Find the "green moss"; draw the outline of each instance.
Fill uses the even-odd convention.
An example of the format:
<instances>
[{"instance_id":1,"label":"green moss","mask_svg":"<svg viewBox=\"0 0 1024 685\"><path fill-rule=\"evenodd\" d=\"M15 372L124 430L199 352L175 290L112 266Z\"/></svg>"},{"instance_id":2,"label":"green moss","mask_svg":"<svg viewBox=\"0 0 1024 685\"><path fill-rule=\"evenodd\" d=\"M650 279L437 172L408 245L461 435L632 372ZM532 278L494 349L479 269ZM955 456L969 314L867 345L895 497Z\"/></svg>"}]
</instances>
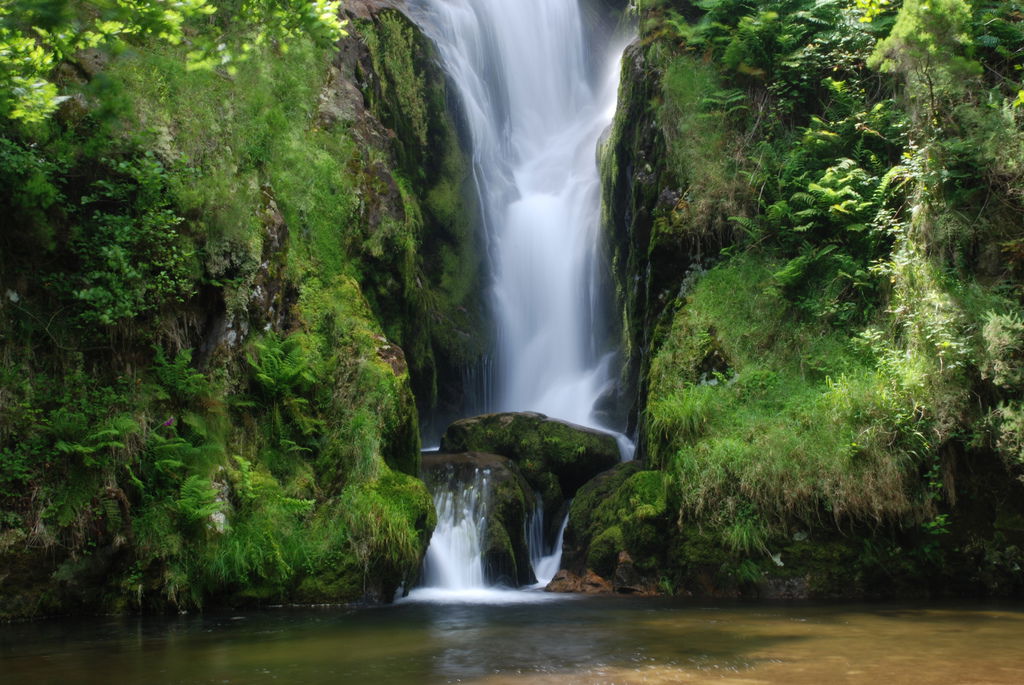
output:
<instances>
[{"instance_id":1,"label":"green moss","mask_svg":"<svg viewBox=\"0 0 1024 685\"><path fill-rule=\"evenodd\" d=\"M35 166L36 203L77 201L94 181L116 189L117 169L135 159L161 161L165 182L145 185L181 218L182 246L194 245L197 267L188 273L192 301L155 309L125 327L96 332L107 344L97 349L80 329L36 326L61 309L45 283L60 282L75 266L54 243L45 270L21 260L17 288L33 293L23 317L4 307L1 341L2 355L23 360L18 373L2 376L2 390L16 401L0 409L0 516L42 516L53 536L45 540L69 592L13 613L92 607L146 609L293 600L348 601L367 595L386 599L399 583L413 581L434 522L433 503L421 482L410 476L419 470L419 430L409 368L403 351L383 334L413 306L425 218L419 203L426 193L400 178L391 149L374 149L337 125L324 129L316 107L334 55L300 38L283 50L261 46L231 74L186 70L181 47L139 48L112 60L102 79L87 90L119 117L119 132L114 137L89 114L66 130L57 125L30 146L51 163ZM466 168L453 137L436 149L450 175L430 176L439 185L428 210L455 219L455 194ZM393 91L420 102L407 143L420 151L432 129L426 107L437 104L420 71L413 88ZM382 20L383 30L401 52L425 41L395 15ZM60 211L26 216L26 221L47 223L30 239L43 243L67 230ZM45 491L46 511L20 494L27 479ZM395 52L382 63L386 72L408 76L410 63ZM72 451L40 468L59 440ZM396 303L391 320L368 301ZM88 169L88 176L57 174L60 167ZM459 299L474 289L450 279ZM421 358L429 355L430 337L413 351ZM66 554L89 559L88 563L64 564ZM460 255L465 247L452 238L447 247ZM120 545L118 555L88 552ZM13 274L6 249L0 271ZM450 230L468 236L466 219ZM0 551L0 575L11 555ZM61 181L48 196L47 178ZM35 335L50 336L51 342L35 345Z\"/></svg>"},{"instance_id":2,"label":"green moss","mask_svg":"<svg viewBox=\"0 0 1024 685\"><path fill-rule=\"evenodd\" d=\"M738 165L740 141L729 124L747 110L745 93L723 90L714 65L684 54L670 59L661 82L661 99L657 115L664 137L670 176L684 192L676 205L655 223L647 255L655 255L664 250L673 251L689 232L731 233L726 217L743 214L749 190Z\"/></svg>"},{"instance_id":3,"label":"green moss","mask_svg":"<svg viewBox=\"0 0 1024 685\"><path fill-rule=\"evenodd\" d=\"M479 252L476 239L477 203L467 155L462 146L448 102L445 79L432 46L403 15L386 9L372 21L359 22L356 27L365 40L377 81L369 83L364 93L373 113L397 134L390 140L394 162L393 182L402 196L403 212L381 220L381 227L368 244L371 254L382 263L362 276L365 292L383 324L386 334L404 349L408 358L413 386L421 413L428 416L439 402L447 405L446 412L461 404L461 387L450 379L460 379L463 369L477 363L487 346L482 315ZM392 233L391 245L381 250L381 238Z\"/></svg>"},{"instance_id":4,"label":"green moss","mask_svg":"<svg viewBox=\"0 0 1024 685\"><path fill-rule=\"evenodd\" d=\"M323 388L324 392L319 401L329 417L319 462L326 471L341 469L371 475L378 469L380 456L391 466L405 473L416 474L419 468L419 437L415 406L408 382L408 371L402 350L391 344L382 336L356 281L350 278L339 278L326 287L317 279L310 279L300 295L299 306L312 330L316 332L315 342L318 354L325 359L334 383Z\"/></svg>"},{"instance_id":5,"label":"green moss","mask_svg":"<svg viewBox=\"0 0 1024 685\"><path fill-rule=\"evenodd\" d=\"M773 266L750 254L735 258L705 274L674 319L673 326L651 366L649 443L658 446L657 455L672 471L684 514L722 528L723 540L735 547L756 548L767 530L783 526L794 517L813 521L823 509L834 517L897 521L921 516L920 496L913 479L913 467L923 446L908 398L883 375L849 336L798 318L771 286ZM751 507L748 526L737 524L745 507ZM708 362L713 355L721 361L718 369Z\"/></svg>"},{"instance_id":6,"label":"green moss","mask_svg":"<svg viewBox=\"0 0 1024 685\"><path fill-rule=\"evenodd\" d=\"M427 110L424 75L415 63L415 41L413 29L408 20L397 12L385 11L380 13L375 22L362 22L357 26L370 50L375 72L381 80L381 96L395 105L393 123L400 127L399 139L406 145L427 145ZM401 128L408 128L408 133L402 134Z\"/></svg>"},{"instance_id":7,"label":"green moss","mask_svg":"<svg viewBox=\"0 0 1024 685\"><path fill-rule=\"evenodd\" d=\"M442 438L441 449L447 452L480 451L503 455L517 461L525 476L540 490L546 489L546 474L551 473L557 477L563 494L569 496L595 475L615 465L619 460L618 446L612 435L579 427L532 413L507 413L486 415L458 421L450 426Z\"/></svg>"},{"instance_id":8,"label":"green moss","mask_svg":"<svg viewBox=\"0 0 1024 685\"><path fill-rule=\"evenodd\" d=\"M567 554L570 567L584 562L600 575L608 575L613 571L620 551L628 552L642 572L656 572L663 566L666 553L670 545L671 529L665 474L659 471L645 470L639 463L631 462L617 466L595 478L580 489L572 503L570 514L570 532L566 535L574 542Z\"/></svg>"},{"instance_id":9,"label":"green moss","mask_svg":"<svg viewBox=\"0 0 1024 685\"><path fill-rule=\"evenodd\" d=\"M590 543L587 559L587 565L599 575L609 578L616 568L619 552L627 548L622 531L616 526L612 526L601 531Z\"/></svg>"},{"instance_id":10,"label":"green moss","mask_svg":"<svg viewBox=\"0 0 1024 685\"><path fill-rule=\"evenodd\" d=\"M574 529L581 531L591 530L595 527L604 528L613 524L614 520L606 519L607 511L601 508L602 503L614 496L624 482L643 468L639 462L628 462L616 466L591 480L578 491L573 501L570 513L570 522Z\"/></svg>"}]
</instances>

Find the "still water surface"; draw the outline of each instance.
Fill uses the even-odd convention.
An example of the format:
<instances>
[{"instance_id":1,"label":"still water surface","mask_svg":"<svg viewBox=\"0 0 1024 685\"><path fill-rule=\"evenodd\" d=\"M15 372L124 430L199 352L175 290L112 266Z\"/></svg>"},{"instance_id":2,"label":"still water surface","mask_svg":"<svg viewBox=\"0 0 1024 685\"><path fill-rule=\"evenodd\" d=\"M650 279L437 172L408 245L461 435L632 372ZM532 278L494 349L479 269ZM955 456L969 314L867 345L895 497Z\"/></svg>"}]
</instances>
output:
<instances>
[{"instance_id":1,"label":"still water surface","mask_svg":"<svg viewBox=\"0 0 1024 685\"><path fill-rule=\"evenodd\" d=\"M561 597L544 603L464 605L413 603L367 609L283 609L232 615L185 616L174 618L59 620L0 626L0 683L365 683L376 685L407 683L768 683L817 684L1024 683L1024 605L916 604L698 603L668 600L607 597Z\"/></svg>"}]
</instances>

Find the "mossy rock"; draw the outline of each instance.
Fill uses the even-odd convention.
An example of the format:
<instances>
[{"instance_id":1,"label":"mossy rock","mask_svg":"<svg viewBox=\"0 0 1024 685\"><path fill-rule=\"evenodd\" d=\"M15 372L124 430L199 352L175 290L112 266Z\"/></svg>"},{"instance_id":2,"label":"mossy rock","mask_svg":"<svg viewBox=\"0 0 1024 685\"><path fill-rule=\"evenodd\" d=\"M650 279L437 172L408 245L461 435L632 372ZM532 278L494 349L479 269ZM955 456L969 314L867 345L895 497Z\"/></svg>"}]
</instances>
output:
<instances>
[{"instance_id":1,"label":"mossy rock","mask_svg":"<svg viewBox=\"0 0 1024 685\"><path fill-rule=\"evenodd\" d=\"M619 552L625 548L625 542L622 531L619 526L611 526L598 534L591 543L587 552L587 567L603 577L608 577L614 572L618 558Z\"/></svg>"},{"instance_id":2,"label":"mossy rock","mask_svg":"<svg viewBox=\"0 0 1024 685\"><path fill-rule=\"evenodd\" d=\"M411 384L422 416L428 420L427 432L435 436L444 426L442 417L463 416L464 390L458 381L464 369L478 363L488 346L482 294L482 253L475 228L481 222L467 137L459 135L460 108L442 69L435 46L408 17L383 3L363 3L352 26L360 47L353 47L350 81L358 85L366 106L387 142L387 157L375 166L381 187L388 189L389 201L380 204L379 220L367 223L384 227L391 243L385 246L369 237L361 279L386 335L404 349L408 359ZM365 194L368 202L376 201L381 193L374 188ZM371 157L380 157L380 150L371 150Z\"/></svg>"},{"instance_id":3,"label":"mossy rock","mask_svg":"<svg viewBox=\"0 0 1024 685\"><path fill-rule=\"evenodd\" d=\"M619 464L595 477L578 490L570 508L569 524L565 533L562 563L564 567L580 574L585 572L589 564L590 549L594 541L609 528L617 525L617 521L605 519L600 505L614 497L616 493L630 477L642 471L642 465L637 462L627 462Z\"/></svg>"},{"instance_id":4,"label":"mossy rock","mask_svg":"<svg viewBox=\"0 0 1024 685\"><path fill-rule=\"evenodd\" d=\"M481 451L503 455L515 461L528 481L543 494L552 488L545 474L555 474L562 497L571 498L582 485L598 474L619 463L620 457L617 442L611 434L549 418L539 413L523 412L484 415L460 420L448 427L441 441L441 449L446 452Z\"/></svg>"},{"instance_id":5,"label":"mossy rock","mask_svg":"<svg viewBox=\"0 0 1024 685\"><path fill-rule=\"evenodd\" d=\"M363 596L365 579L362 567L353 556L346 556L338 565L328 568L317 574L305 577L299 584L294 597L295 601L302 603L347 603L358 599Z\"/></svg>"},{"instance_id":6,"label":"mossy rock","mask_svg":"<svg viewBox=\"0 0 1024 685\"><path fill-rule=\"evenodd\" d=\"M487 527L482 545L485 578L489 584L522 585L534 582L525 530L532 506L532 490L516 463L504 456L477 452L467 452L458 454L434 453L423 455L423 478L435 488L461 487L473 480L478 469L488 473L489 487L486 504Z\"/></svg>"}]
</instances>

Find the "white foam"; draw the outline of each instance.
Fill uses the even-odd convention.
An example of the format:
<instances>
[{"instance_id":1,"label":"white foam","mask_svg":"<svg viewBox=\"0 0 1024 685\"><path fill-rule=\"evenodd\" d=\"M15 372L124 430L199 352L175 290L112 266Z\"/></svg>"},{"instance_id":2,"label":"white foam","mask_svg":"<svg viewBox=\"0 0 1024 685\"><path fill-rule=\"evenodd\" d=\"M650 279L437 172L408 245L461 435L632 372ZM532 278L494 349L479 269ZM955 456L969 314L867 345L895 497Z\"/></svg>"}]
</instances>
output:
<instances>
[{"instance_id":1,"label":"white foam","mask_svg":"<svg viewBox=\"0 0 1024 685\"><path fill-rule=\"evenodd\" d=\"M429 587L413 589L407 596L396 600L396 603L463 604L472 605L507 605L547 603L575 599L578 595L546 592L542 589L476 588L457 590Z\"/></svg>"}]
</instances>

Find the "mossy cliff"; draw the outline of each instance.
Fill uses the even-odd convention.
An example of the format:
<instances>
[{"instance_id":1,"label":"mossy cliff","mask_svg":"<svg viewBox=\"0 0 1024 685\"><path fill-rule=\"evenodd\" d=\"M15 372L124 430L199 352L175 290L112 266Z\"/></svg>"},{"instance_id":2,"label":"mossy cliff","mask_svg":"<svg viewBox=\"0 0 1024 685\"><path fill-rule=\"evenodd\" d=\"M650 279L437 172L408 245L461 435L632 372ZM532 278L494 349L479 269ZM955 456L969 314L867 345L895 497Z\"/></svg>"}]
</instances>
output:
<instances>
[{"instance_id":1,"label":"mossy cliff","mask_svg":"<svg viewBox=\"0 0 1024 685\"><path fill-rule=\"evenodd\" d=\"M397 250L378 248L367 266L366 275L388 336L402 346L410 359L413 387L421 414L444 422L459 413L465 400L461 383L464 370L476 366L489 346L488 325L483 321L481 276L482 252L477 243L478 207L466 146L456 122L462 110L453 91L449 91L433 44L401 13L388 9L356 23L356 28L369 50L369 59L357 64L356 75L369 108L387 129L393 155L393 172L399 180L402 214L411 238Z\"/></svg>"},{"instance_id":2,"label":"mossy cliff","mask_svg":"<svg viewBox=\"0 0 1024 685\"><path fill-rule=\"evenodd\" d=\"M602 154L606 226L629 364L624 383L637 389L634 416L642 468L624 467L579 491L567 540L567 564L610 574L624 550L651 583L671 592L789 596L1012 594L1024 591L1024 493L1019 420L1022 278L1019 256L1024 125L1012 73L1022 65L1012 49L1022 38L1012 3L813 3L791 0L756 3L667 0L640 3L638 40L625 54L618 115Z\"/></svg>"},{"instance_id":3,"label":"mossy cliff","mask_svg":"<svg viewBox=\"0 0 1024 685\"><path fill-rule=\"evenodd\" d=\"M456 133L450 100L428 44L398 12L354 2L347 39L325 50L304 39L256 45L229 69L188 70L186 48L136 44L118 56L89 50L57 71L66 99L53 119L31 126L4 123L0 129L0 201L5 213L0 247L0 617L95 611L187 609L207 605L390 598L398 584L414 582L436 515L419 473L417 401L425 412L438 400L458 404L457 392L437 380L479 355L476 252L470 232L474 212L464 149ZM231 37L248 35L243 18L209 25Z\"/></svg>"}]
</instances>

